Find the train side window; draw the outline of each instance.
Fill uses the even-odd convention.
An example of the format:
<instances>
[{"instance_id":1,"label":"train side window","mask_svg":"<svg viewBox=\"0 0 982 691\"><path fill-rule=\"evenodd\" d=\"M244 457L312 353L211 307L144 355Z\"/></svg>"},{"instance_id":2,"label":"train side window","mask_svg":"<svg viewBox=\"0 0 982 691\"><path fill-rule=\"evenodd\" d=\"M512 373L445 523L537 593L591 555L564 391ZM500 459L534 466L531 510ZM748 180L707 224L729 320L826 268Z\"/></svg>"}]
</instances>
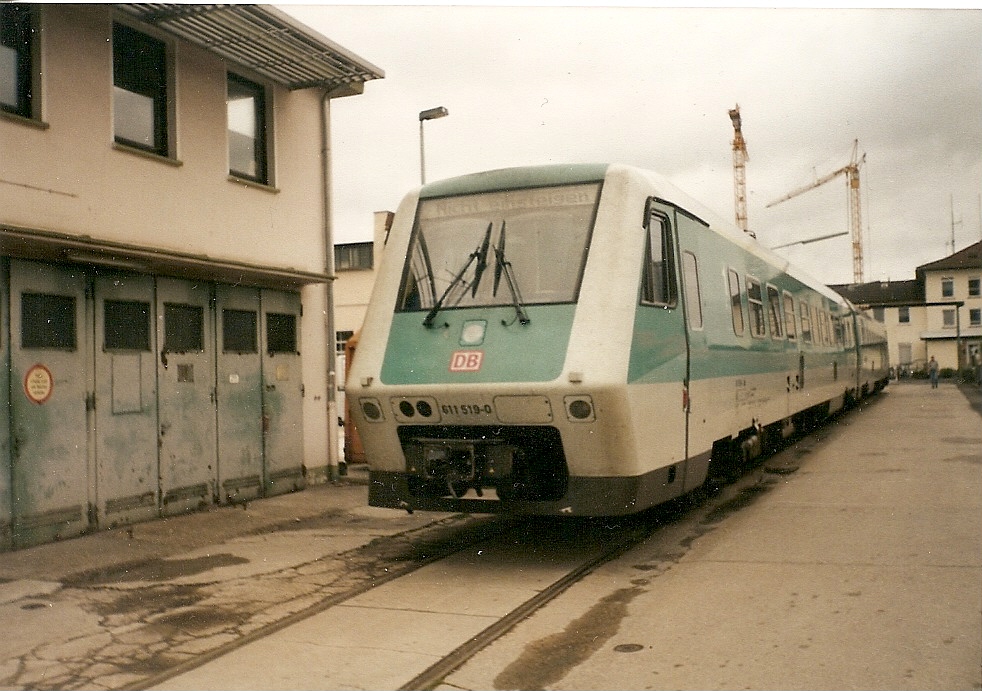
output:
<instances>
[{"instance_id":1,"label":"train side window","mask_svg":"<svg viewBox=\"0 0 982 691\"><path fill-rule=\"evenodd\" d=\"M750 315L750 327L752 336L758 338L763 338L765 334L765 319L761 287L760 282L755 278L748 276L746 280L747 288L748 303Z\"/></svg>"},{"instance_id":2,"label":"train side window","mask_svg":"<svg viewBox=\"0 0 982 691\"><path fill-rule=\"evenodd\" d=\"M701 329L703 325L703 317L701 307L701 292L699 282L697 260L693 252L686 251L682 252L683 275L683 283L685 288L686 314L691 329Z\"/></svg>"},{"instance_id":3,"label":"train side window","mask_svg":"<svg viewBox=\"0 0 982 691\"><path fill-rule=\"evenodd\" d=\"M793 296L786 291L783 296L784 304L785 321L788 339L792 341L797 340L797 332Z\"/></svg>"},{"instance_id":4,"label":"train side window","mask_svg":"<svg viewBox=\"0 0 982 691\"><path fill-rule=\"evenodd\" d=\"M646 239L645 258L642 275L641 302L645 304L672 306L676 305L676 296L670 226L668 219L658 215L652 215L649 220Z\"/></svg>"},{"instance_id":5,"label":"train side window","mask_svg":"<svg viewBox=\"0 0 982 691\"><path fill-rule=\"evenodd\" d=\"M75 297L37 293L23 293L21 300L21 343L23 349L46 349L75 350L77 346L76 335L76 302Z\"/></svg>"},{"instance_id":6,"label":"train side window","mask_svg":"<svg viewBox=\"0 0 982 691\"><path fill-rule=\"evenodd\" d=\"M150 304L146 302L106 300L104 304L104 347L106 351L118 350L141 351L150 351Z\"/></svg>"},{"instance_id":7,"label":"train side window","mask_svg":"<svg viewBox=\"0 0 982 691\"><path fill-rule=\"evenodd\" d=\"M802 341L808 343L812 343L812 333L811 326L810 309L808 304L804 302L799 302L799 309L801 324Z\"/></svg>"},{"instance_id":8,"label":"train side window","mask_svg":"<svg viewBox=\"0 0 982 691\"><path fill-rule=\"evenodd\" d=\"M768 298L768 312L770 324L771 337L776 340L782 339L784 334L783 323L783 314L781 309L780 296L778 290L773 286L768 285L766 289Z\"/></svg>"},{"instance_id":9,"label":"train side window","mask_svg":"<svg viewBox=\"0 0 982 691\"><path fill-rule=\"evenodd\" d=\"M731 310L731 314L734 333L738 336L742 336L745 331L744 313L742 307L740 282L739 277L736 271L732 269L728 269L727 273Z\"/></svg>"}]
</instances>

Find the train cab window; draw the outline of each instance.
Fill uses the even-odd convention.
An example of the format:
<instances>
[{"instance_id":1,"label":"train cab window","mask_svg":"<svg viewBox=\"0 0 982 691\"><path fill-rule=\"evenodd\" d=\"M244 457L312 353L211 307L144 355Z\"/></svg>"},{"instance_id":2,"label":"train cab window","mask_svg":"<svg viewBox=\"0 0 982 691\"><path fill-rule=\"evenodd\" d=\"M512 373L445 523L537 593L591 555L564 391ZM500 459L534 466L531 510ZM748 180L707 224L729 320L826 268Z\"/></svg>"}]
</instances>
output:
<instances>
[{"instance_id":1,"label":"train cab window","mask_svg":"<svg viewBox=\"0 0 982 691\"><path fill-rule=\"evenodd\" d=\"M269 354L280 353L298 353L296 330L296 315L281 313L266 313L266 330L267 350Z\"/></svg>"},{"instance_id":2,"label":"train cab window","mask_svg":"<svg viewBox=\"0 0 982 691\"><path fill-rule=\"evenodd\" d=\"M799 302L799 312L801 324L801 331L803 343L812 343L812 335L810 309L809 305L804 302Z\"/></svg>"},{"instance_id":3,"label":"train cab window","mask_svg":"<svg viewBox=\"0 0 982 691\"><path fill-rule=\"evenodd\" d=\"M746 281L747 289L748 303L750 315L750 325L751 335L756 338L763 338L765 334L765 319L762 292L760 282L755 278L748 276Z\"/></svg>"},{"instance_id":4,"label":"train cab window","mask_svg":"<svg viewBox=\"0 0 982 691\"><path fill-rule=\"evenodd\" d=\"M701 306L701 293L699 281L697 260L694 254L685 250L682 254L683 282L685 289L685 295L686 317L691 329L701 329L703 325L703 318Z\"/></svg>"},{"instance_id":5,"label":"train cab window","mask_svg":"<svg viewBox=\"0 0 982 691\"><path fill-rule=\"evenodd\" d=\"M104 347L106 351L124 350L133 351L150 351L150 304L146 302L106 300L104 304Z\"/></svg>"},{"instance_id":6,"label":"train cab window","mask_svg":"<svg viewBox=\"0 0 982 691\"><path fill-rule=\"evenodd\" d=\"M177 303L164 303L164 351L175 353L200 352L204 349L203 309L199 306Z\"/></svg>"},{"instance_id":7,"label":"train cab window","mask_svg":"<svg viewBox=\"0 0 982 691\"><path fill-rule=\"evenodd\" d=\"M654 214L649 221L646 240L645 259L642 275L641 304L673 306L676 302L670 226L668 219Z\"/></svg>"},{"instance_id":8,"label":"train cab window","mask_svg":"<svg viewBox=\"0 0 982 691\"><path fill-rule=\"evenodd\" d=\"M222 322L223 352L227 353L246 354L258 352L257 341L257 312L249 310L222 309Z\"/></svg>"},{"instance_id":9,"label":"train cab window","mask_svg":"<svg viewBox=\"0 0 982 691\"><path fill-rule=\"evenodd\" d=\"M783 323L783 315L781 305L779 291L773 286L768 285L766 289L768 298L768 312L771 336L775 340L782 339L784 334Z\"/></svg>"},{"instance_id":10,"label":"train cab window","mask_svg":"<svg viewBox=\"0 0 982 691\"><path fill-rule=\"evenodd\" d=\"M793 296L786 291L783 296L784 306L785 322L788 339L793 341L797 339L797 332Z\"/></svg>"},{"instance_id":11,"label":"train cab window","mask_svg":"<svg viewBox=\"0 0 982 691\"><path fill-rule=\"evenodd\" d=\"M727 273L731 310L731 315L733 328L735 335L742 336L745 331L745 325L741 299L741 290L739 276L735 270L728 269Z\"/></svg>"},{"instance_id":12,"label":"train cab window","mask_svg":"<svg viewBox=\"0 0 982 691\"><path fill-rule=\"evenodd\" d=\"M443 309L532 304L536 305L574 303L577 299L600 195L600 182L504 190L421 199L407 256L396 309L403 312Z\"/></svg>"},{"instance_id":13,"label":"train cab window","mask_svg":"<svg viewBox=\"0 0 982 691\"><path fill-rule=\"evenodd\" d=\"M21 343L23 349L44 349L75 350L77 346L76 335L76 302L75 297L37 293L23 293L21 301Z\"/></svg>"}]
</instances>

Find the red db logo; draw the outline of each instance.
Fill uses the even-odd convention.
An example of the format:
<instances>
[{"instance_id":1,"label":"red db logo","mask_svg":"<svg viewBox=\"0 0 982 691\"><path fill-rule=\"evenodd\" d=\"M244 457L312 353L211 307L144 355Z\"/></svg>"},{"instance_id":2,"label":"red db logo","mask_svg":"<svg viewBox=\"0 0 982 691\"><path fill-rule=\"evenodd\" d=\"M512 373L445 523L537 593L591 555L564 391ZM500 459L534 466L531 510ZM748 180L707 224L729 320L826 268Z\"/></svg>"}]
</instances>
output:
<instances>
[{"instance_id":1,"label":"red db logo","mask_svg":"<svg viewBox=\"0 0 982 691\"><path fill-rule=\"evenodd\" d=\"M475 372L480 370L484 355L483 351L457 351L452 354L449 369L452 372Z\"/></svg>"}]
</instances>

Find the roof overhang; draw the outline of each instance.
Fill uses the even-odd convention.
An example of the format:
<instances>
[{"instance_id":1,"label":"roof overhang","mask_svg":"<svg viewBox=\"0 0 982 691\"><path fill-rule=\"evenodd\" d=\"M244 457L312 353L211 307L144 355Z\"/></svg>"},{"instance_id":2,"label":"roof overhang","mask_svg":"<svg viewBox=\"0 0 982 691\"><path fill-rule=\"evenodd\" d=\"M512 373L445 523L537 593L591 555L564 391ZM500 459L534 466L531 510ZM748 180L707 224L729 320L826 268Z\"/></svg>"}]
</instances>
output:
<instances>
[{"instance_id":1,"label":"roof overhang","mask_svg":"<svg viewBox=\"0 0 982 691\"><path fill-rule=\"evenodd\" d=\"M363 92L365 82L385 77L382 70L349 51L272 6L251 4L221 5L171 3L167 4L115 4L117 11L196 45L234 64L242 66L291 90L320 88L334 92L334 96L356 95Z\"/></svg>"},{"instance_id":2,"label":"roof overhang","mask_svg":"<svg viewBox=\"0 0 982 691\"><path fill-rule=\"evenodd\" d=\"M149 248L71 235L4 225L0 225L0 254L16 258L85 265L114 270L129 271L244 286L294 290L306 285L322 283L332 280L332 276L285 267L273 267L213 258L207 256Z\"/></svg>"}]
</instances>

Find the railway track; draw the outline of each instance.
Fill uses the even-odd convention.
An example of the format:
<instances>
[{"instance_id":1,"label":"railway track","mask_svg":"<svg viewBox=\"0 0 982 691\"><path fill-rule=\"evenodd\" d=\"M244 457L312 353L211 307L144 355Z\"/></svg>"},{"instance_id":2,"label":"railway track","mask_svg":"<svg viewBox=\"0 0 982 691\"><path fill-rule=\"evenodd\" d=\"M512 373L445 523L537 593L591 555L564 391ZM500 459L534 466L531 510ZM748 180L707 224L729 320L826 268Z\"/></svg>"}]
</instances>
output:
<instances>
[{"instance_id":1,"label":"railway track","mask_svg":"<svg viewBox=\"0 0 982 691\"><path fill-rule=\"evenodd\" d=\"M296 687L434 689L464 663L587 575L671 526L671 545L665 548L666 562L679 560L694 539L709 530L728 513L749 503L761 488L764 473L760 470L735 482L717 496L694 495L638 515L604 519L537 518L519 519L451 517L432 529L425 556L418 554L407 562L405 551L393 548L393 541L405 541L404 534L377 541L371 546L377 556L369 570L385 575L334 595L278 621L147 678L127 688L216 688L209 681L255 672L241 668L243 658L271 658L268 639L294 625L334 612L346 612L349 619L305 624L307 635L316 630L319 640L310 640L308 652L297 652L298 659L323 659L325 641L333 636L353 636L352 644L337 649L349 668L360 670L358 682L319 675L324 670L314 670L310 679L292 670L288 681L277 675L280 689ZM436 616L467 623L449 625L423 646L430 652L416 659L433 661L416 665L386 662L383 649L411 647L413 638L426 637L427 618ZM389 618L390 625L379 624L378 639L359 649L356 622L360 618L378 616L378 612L402 612ZM277 688L275 682L252 679L261 688ZM290 637L290 647L298 645L296 636ZM373 677L379 667L387 676Z\"/></svg>"}]
</instances>

